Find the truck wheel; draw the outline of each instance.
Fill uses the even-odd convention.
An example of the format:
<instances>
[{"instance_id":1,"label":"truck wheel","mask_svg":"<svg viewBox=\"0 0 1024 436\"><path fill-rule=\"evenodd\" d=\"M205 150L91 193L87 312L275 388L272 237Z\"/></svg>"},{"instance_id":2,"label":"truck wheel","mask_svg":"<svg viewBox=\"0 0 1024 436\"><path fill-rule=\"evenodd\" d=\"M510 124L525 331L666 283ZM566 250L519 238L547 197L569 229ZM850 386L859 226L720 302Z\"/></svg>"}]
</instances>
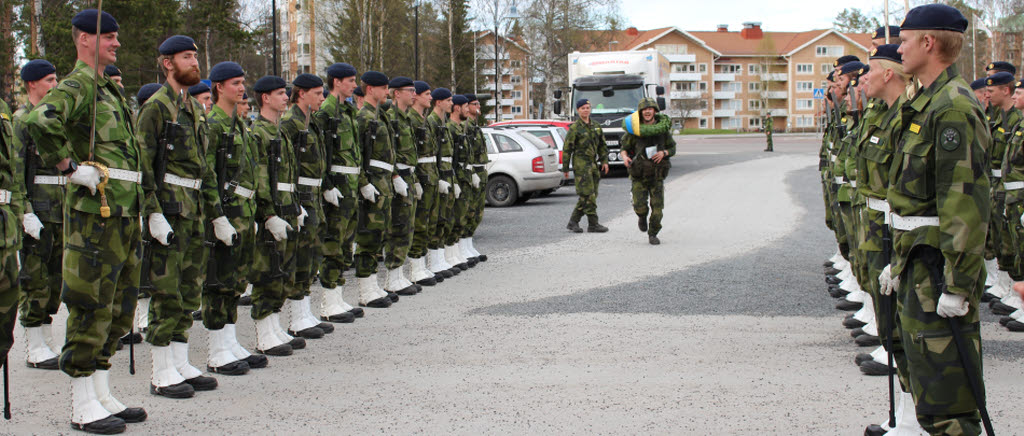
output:
<instances>
[{"instance_id":1,"label":"truck wheel","mask_svg":"<svg viewBox=\"0 0 1024 436\"><path fill-rule=\"evenodd\" d=\"M513 179L504 175L498 175L489 178L487 185L486 198L489 205L497 207L507 207L515 204L519 197L517 185Z\"/></svg>"}]
</instances>

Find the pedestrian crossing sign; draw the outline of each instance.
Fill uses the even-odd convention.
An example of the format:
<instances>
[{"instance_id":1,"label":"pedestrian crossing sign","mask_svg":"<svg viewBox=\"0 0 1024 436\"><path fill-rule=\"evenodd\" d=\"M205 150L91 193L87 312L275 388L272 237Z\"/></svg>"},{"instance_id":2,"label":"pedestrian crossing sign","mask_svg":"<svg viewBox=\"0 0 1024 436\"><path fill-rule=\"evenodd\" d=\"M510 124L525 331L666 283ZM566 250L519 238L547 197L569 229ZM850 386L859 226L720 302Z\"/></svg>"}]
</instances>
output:
<instances>
[{"instance_id":1,"label":"pedestrian crossing sign","mask_svg":"<svg viewBox=\"0 0 1024 436\"><path fill-rule=\"evenodd\" d=\"M824 99L824 88L814 88L813 91L813 98L816 99Z\"/></svg>"}]
</instances>

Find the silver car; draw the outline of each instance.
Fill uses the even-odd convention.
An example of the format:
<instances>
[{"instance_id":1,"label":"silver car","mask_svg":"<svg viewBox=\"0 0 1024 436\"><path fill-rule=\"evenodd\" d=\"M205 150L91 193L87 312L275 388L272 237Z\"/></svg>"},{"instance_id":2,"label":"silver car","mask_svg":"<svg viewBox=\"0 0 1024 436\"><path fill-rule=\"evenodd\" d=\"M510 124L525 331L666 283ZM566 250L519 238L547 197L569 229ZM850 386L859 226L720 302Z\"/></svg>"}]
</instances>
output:
<instances>
[{"instance_id":1,"label":"silver car","mask_svg":"<svg viewBox=\"0 0 1024 436\"><path fill-rule=\"evenodd\" d=\"M489 159L486 192L486 201L489 206L504 207L528 200L536 192L553 190L560 186L563 176L560 171L557 148L544 142L533 135L521 133L513 128L500 127L492 128L488 127L481 129L486 139Z\"/></svg>"}]
</instances>

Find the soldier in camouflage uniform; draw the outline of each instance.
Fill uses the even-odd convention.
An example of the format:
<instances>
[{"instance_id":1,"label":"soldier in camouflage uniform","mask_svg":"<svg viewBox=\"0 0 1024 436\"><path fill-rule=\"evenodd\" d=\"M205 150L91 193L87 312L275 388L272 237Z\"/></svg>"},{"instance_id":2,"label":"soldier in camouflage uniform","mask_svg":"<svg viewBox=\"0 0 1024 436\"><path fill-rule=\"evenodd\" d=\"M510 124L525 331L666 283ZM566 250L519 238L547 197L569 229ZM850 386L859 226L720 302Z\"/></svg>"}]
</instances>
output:
<instances>
[{"instance_id":1,"label":"soldier in camouflage uniform","mask_svg":"<svg viewBox=\"0 0 1024 436\"><path fill-rule=\"evenodd\" d=\"M212 163L217 177L222 209L240 236L232 245L218 243L212 248L202 295L202 321L209 334L208 370L217 373L244 373L243 368L265 368L269 360L263 355L253 355L237 342L236 328L238 299L247 286L246 276L253 261L253 253L256 249L255 230L256 194L258 171L257 156L250 130L239 107L239 102L244 101L245 85L245 71L235 62L221 62L211 68L209 79L213 82L212 95L214 105L207 117L209 145L205 151L207 161Z\"/></svg>"},{"instance_id":2,"label":"soldier in camouflage uniform","mask_svg":"<svg viewBox=\"0 0 1024 436\"><path fill-rule=\"evenodd\" d=\"M310 288L322 260L322 249L320 241L320 233L325 217L321 201L323 180L327 172L322 130L318 124L312 121L314 111L319 110L323 100L323 81L317 76L309 74L300 74L293 80L292 107L282 116L280 126L282 136L286 137L291 146L285 151L294 155L297 165L297 191L295 195L300 205L299 225L295 241L295 271L290 280L286 280L284 285L290 313L289 334L310 338L318 338L316 331L308 329L316 328L327 334L334 331L334 325L327 322L321 323L311 310Z\"/></svg>"},{"instance_id":3,"label":"soldier in camouflage uniform","mask_svg":"<svg viewBox=\"0 0 1024 436\"><path fill-rule=\"evenodd\" d=\"M384 249L385 257L384 261L387 274L384 289L399 295L414 295L421 289L404 276L403 267L406 261L412 241L417 200L422 197L422 186L418 184L415 174L418 154L414 131L408 111L412 105L415 89L412 79L400 76L391 79L388 85L392 93L392 105L386 112L392 128L395 157L396 188L399 180L407 187L404 191L396 189L397 196L392 200L389 232Z\"/></svg>"},{"instance_id":4,"label":"soldier in camouflage uniform","mask_svg":"<svg viewBox=\"0 0 1024 436\"><path fill-rule=\"evenodd\" d=\"M893 161L898 165L891 170L887 198L891 208L894 246L892 261L879 277L882 293L896 292L901 337L907 357L911 392L914 396L918 421L929 434L980 434L978 403L984 403L978 304L984 282L984 249L990 212L988 156L991 140L984 113L952 63L957 57L968 22L957 9L940 3L912 8L901 26L901 52L905 70L919 79L922 89L900 109L903 127ZM978 397L968 388L968 371L961 365L960 354L972 365ZM959 326L967 348L960 350L953 339L952 325Z\"/></svg>"},{"instance_id":5,"label":"soldier in camouflage uniform","mask_svg":"<svg viewBox=\"0 0 1024 436\"><path fill-rule=\"evenodd\" d=\"M353 248L358 208L358 187L363 185L364 176L361 171L361 150L355 119L357 109L347 102L356 87L356 69L347 63L336 63L327 68L328 86L330 93L315 116L325 135L325 146L329 161L323 192L326 222L322 229L322 240L323 260L318 277L323 290L320 311L321 320L346 323L363 316L363 308L354 308L343 300L344 271L353 264Z\"/></svg>"},{"instance_id":6,"label":"soldier in camouflage uniform","mask_svg":"<svg viewBox=\"0 0 1024 436\"><path fill-rule=\"evenodd\" d=\"M467 108L469 112L466 117L467 145L469 152L469 163L474 168L471 183L473 190L473 197L470 201L470 221L465 225L466 231L460 242L463 251L463 255L473 263L487 261L487 256L478 252L473 243L473 236L482 221L486 200L486 184L488 179L487 166L489 160L484 136L478 122L481 112L480 100L473 94L466 94L469 101Z\"/></svg>"},{"instance_id":7,"label":"soldier in camouflage uniform","mask_svg":"<svg viewBox=\"0 0 1024 436\"><path fill-rule=\"evenodd\" d=\"M22 67L21 76L28 93L28 101L14 115L14 134L20 146L18 154L27 170L18 172L19 180L26 189L25 213L22 219L22 225L28 238L23 241L22 257L20 309L20 322L25 329L28 353L26 363L29 367L45 369L58 369L57 355L48 344L52 339L51 325L53 316L59 310L60 298L63 232L63 202L66 178L60 176L55 168L44 166L24 125L28 114L49 91L57 85L55 67L46 60L36 59Z\"/></svg>"},{"instance_id":8,"label":"soldier in camouflage uniform","mask_svg":"<svg viewBox=\"0 0 1024 436\"><path fill-rule=\"evenodd\" d=\"M570 218L567 228L571 231L578 233L584 232L578 223L585 214L589 220L587 232L607 232L607 228L598 222L596 201L601 177L600 172L608 173L607 147L602 130L596 121L590 120L591 106L588 100L580 99L575 103L579 117L570 127L564 142L562 171L567 177L571 163L575 178L575 188L579 198ZM597 166L600 162L600 171Z\"/></svg>"},{"instance_id":9,"label":"soldier in camouflage uniform","mask_svg":"<svg viewBox=\"0 0 1024 436\"><path fill-rule=\"evenodd\" d=\"M408 186L394 171L395 156L392 131L386 114L380 107L387 97L388 77L381 72L369 71L361 75L362 87L365 94L363 107L359 110L356 120L362 148L362 168L366 184L359 187L359 193L362 198L360 203L356 241L357 246L355 254L356 279L360 295L359 304L363 306L385 308L398 301L398 296L381 288L377 279L378 257L382 252L390 225L391 205L395 192L408 195Z\"/></svg>"},{"instance_id":10,"label":"soldier in camouflage uniform","mask_svg":"<svg viewBox=\"0 0 1024 436\"><path fill-rule=\"evenodd\" d=\"M675 142L671 134L671 119L666 115L660 114L657 102L652 98L643 98L638 105L639 119L641 124L636 126L624 122L625 133L622 139L620 155L630 172L633 209L638 216L638 228L648 233L650 244L655 245L661 244L657 236L660 231L664 205L664 181L671 166L669 158L675 154Z\"/></svg>"},{"instance_id":11,"label":"soldier in camouflage uniform","mask_svg":"<svg viewBox=\"0 0 1024 436\"><path fill-rule=\"evenodd\" d=\"M16 224L21 220L27 208L24 186L19 175L24 173L23 163L19 157L18 150L21 146L15 140L10 111L6 103L0 100L0 123L2 127L0 134L0 224L0 295L0 340L0 358L4 358L0 364L8 365L8 353L14 342L13 331L18 312L19 287L18 282L19 267L18 252L22 245L20 226Z\"/></svg>"},{"instance_id":12,"label":"soldier in camouflage uniform","mask_svg":"<svg viewBox=\"0 0 1024 436\"><path fill-rule=\"evenodd\" d=\"M72 377L72 427L82 431L108 433L123 431L127 422L140 422L147 418L142 408L127 408L111 395L109 387L110 360L115 352L118 339L131 330L140 277L141 255L141 229L139 217L143 206L141 151L136 141L127 102L116 84L97 72L116 61L118 25L112 16L90 9L78 13L72 20L72 33L78 57L74 70L31 111L25 124L45 167L56 167L68 178L64 222L64 248L62 299L68 310L66 341L59 361L61 370ZM90 128L93 113L97 114L95 122L95 142L90 147ZM100 64L94 63L98 51ZM97 29L97 15L102 17Z\"/></svg>"},{"instance_id":13,"label":"soldier in camouflage uniform","mask_svg":"<svg viewBox=\"0 0 1024 436\"><path fill-rule=\"evenodd\" d=\"M774 152L773 143L773 118L770 114L763 117L764 122L764 126L763 126L766 137L767 144L765 152Z\"/></svg>"},{"instance_id":14,"label":"soldier in camouflage uniform","mask_svg":"<svg viewBox=\"0 0 1024 436\"><path fill-rule=\"evenodd\" d=\"M455 174L453 170L453 140L449 131L446 127L447 119L452 110L453 98L451 91L446 88L438 88L432 91L431 96L434 102L434 109L427 117L428 134L434 138L436 143L438 180L437 181L437 223L430 232L430 238L427 245L429 252L427 262L427 268L435 274L435 280L439 281L452 277L460 271L445 260L443 238L451 224L451 214L455 198L453 189Z\"/></svg>"},{"instance_id":15,"label":"soldier in camouflage uniform","mask_svg":"<svg viewBox=\"0 0 1024 436\"><path fill-rule=\"evenodd\" d=\"M1008 226L1008 235L1016 261L1009 271L1010 276L1014 282L1024 281L1024 264L1020 260L1024 255L1024 123L1018 123L1010 132L1002 169L1002 183L1006 192L1005 205L1005 215ZM1016 309L1008 315L1001 318L999 322L1011 331L1020 332L1024 331L1024 310ZM1017 81L1015 87L1013 99L1016 110L1024 110L1024 83ZM1016 301L1020 301L1020 295L1014 292Z\"/></svg>"},{"instance_id":16,"label":"soldier in camouflage uniform","mask_svg":"<svg viewBox=\"0 0 1024 436\"><path fill-rule=\"evenodd\" d=\"M450 264L463 271L469 268L468 260L462 257L456 245L461 237L468 219L467 215L469 199L472 195L471 183L472 167L467 168L468 154L467 137L463 123L465 110L468 105L468 99L463 95L454 95L453 100L453 107L451 116L446 126L453 140L453 168L455 175L455 183L453 184L454 200L451 217L451 226L446 228L446 232L443 238L445 260Z\"/></svg>"},{"instance_id":17,"label":"soldier in camouflage uniform","mask_svg":"<svg viewBox=\"0 0 1024 436\"><path fill-rule=\"evenodd\" d=\"M991 175L990 180L992 208L986 245L986 269L996 282L987 292L989 297L1001 298L1016 295L1010 291L1012 281L1008 273L1014 266L1015 256L1008 234L1008 223L1004 214L1006 193L1002 184L1002 166L1007 147L1008 135L1021 120L1021 112L1014 107L1012 97L1016 80L1011 73L999 71L986 78L986 92L990 106L989 124L993 143L989 153L991 161ZM1011 309L997 314L1008 315Z\"/></svg>"},{"instance_id":18,"label":"soldier in camouflage uniform","mask_svg":"<svg viewBox=\"0 0 1024 436\"><path fill-rule=\"evenodd\" d=\"M419 285L426 286L435 286L442 277L427 269L428 244L432 232L436 228L439 197L438 186L438 168L437 137L430 133L426 115L430 108L432 99L429 84L422 81L414 81L414 96L412 105L408 110L408 119L413 130L417 148L416 183L412 186L420 193L415 210L413 239L409 251L409 279Z\"/></svg>"}]
</instances>

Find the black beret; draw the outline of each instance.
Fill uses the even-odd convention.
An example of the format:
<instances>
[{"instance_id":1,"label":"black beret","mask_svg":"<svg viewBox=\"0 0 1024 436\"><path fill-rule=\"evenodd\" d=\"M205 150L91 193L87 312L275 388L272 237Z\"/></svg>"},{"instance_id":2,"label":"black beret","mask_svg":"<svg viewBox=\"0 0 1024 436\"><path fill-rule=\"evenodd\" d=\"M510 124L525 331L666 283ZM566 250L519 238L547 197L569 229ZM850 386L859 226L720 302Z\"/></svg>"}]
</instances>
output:
<instances>
[{"instance_id":1,"label":"black beret","mask_svg":"<svg viewBox=\"0 0 1024 436\"><path fill-rule=\"evenodd\" d=\"M866 66L857 60L852 62L848 62L844 64L840 67L840 74L856 73L860 70Z\"/></svg>"},{"instance_id":2,"label":"black beret","mask_svg":"<svg viewBox=\"0 0 1024 436\"><path fill-rule=\"evenodd\" d=\"M361 81L366 84L370 86L387 86L389 81L388 77L384 74L380 72L374 71L366 71L361 77Z\"/></svg>"},{"instance_id":3,"label":"black beret","mask_svg":"<svg viewBox=\"0 0 1024 436\"><path fill-rule=\"evenodd\" d=\"M88 34L96 34L97 14L99 11L96 9L86 9L76 14L72 19L72 25L79 30ZM118 31L119 25L112 15L106 12L102 12L102 16L100 24L100 34Z\"/></svg>"},{"instance_id":4,"label":"black beret","mask_svg":"<svg viewBox=\"0 0 1024 436\"><path fill-rule=\"evenodd\" d=\"M199 83L188 88L188 92L190 96L196 96L205 93L212 92L209 86L203 83Z\"/></svg>"},{"instance_id":5,"label":"black beret","mask_svg":"<svg viewBox=\"0 0 1024 436\"><path fill-rule=\"evenodd\" d=\"M389 88L396 88L413 87L414 85L413 80L407 77L402 76L398 76L391 79L388 84Z\"/></svg>"},{"instance_id":6,"label":"black beret","mask_svg":"<svg viewBox=\"0 0 1024 436\"><path fill-rule=\"evenodd\" d=\"M835 70L833 70L829 72L826 77L826 80L830 82L834 82L834 74Z\"/></svg>"},{"instance_id":7,"label":"black beret","mask_svg":"<svg viewBox=\"0 0 1024 436\"><path fill-rule=\"evenodd\" d=\"M1008 73L1012 74L1016 74L1016 67L1012 64L1008 62L1002 61L996 61L991 63L986 67L986 71L991 71L993 70L1010 72Z\"/></svg>"},{"instance_id":8,"label":"black beret","mask_svg":"<svg viewBox=\"0 0 1024 436\"><path fill-rule=\"evenodd\" d=\"M245 93L244 91L243 96L243 100L249 100L249 97L246 91Z\"/></svg>"},{"instance_id":9,"label":"black beret","mask_svg":"<svg viewBox=\"0 0 1024 436\"><path fill-rule=\"evenodd\" d=\"M319 77L312 74L305 73L299 75L293 80L292 84L297 87L306 89L310 89L324 86L323 80Z\"/></svg>"},{"instance_id":10,"label":"black beret","mask_svg":"<svg viewBox=\"0 0 1024 436\"><path fill-rule=\"evenodd\" d=\"M351 65L347 63L336 63L329 66L326 71L329 78L330 77L342 79L347 77L356 76L357 72L355 68Z\"/></svg>"},{"instance_id":11,"label":"black beret","mask_svg":"<svg viewBox=\"0 0 1024 436\"><path fill-rule=\"evenodd\" d=\"M577 110L578 109L585 105L590 104L589 99L583 98L577 100L575 105Z\"/></svg>"},{"instance_id":12,"label":"black beret","mask_svg":"<svg viewBox=\"0 0 1024 436\"><path fill-rule=\"evenodd\" d=\"M986 86L985 81L987 80L984 78L980 78L975 80L970 84L971 89L977 91L977 90L985 88Z\"/></svg>"},{"instance_id":13,"label":"black beret","mask_svg":"<svg viewBox=\"0 0 1024 436\"><path fill-rule=\"evenodd\" d=\"M871 51L868 59L877 59L888 60L902 64L902 56L898 52L899 44L884 44L886 45L881 45Z\"/></svg>"},{"instance_id":14,"label":"black beret","mask_svg":"<svg viewBox=\"0 0 1024 436\"><path fill-rule=\"evenodd\" d=\"M454 105L462 105L468 103L468 99L463 95L453 95L452 100Z\"/></svg>"},{"instance_id":15,"label":"black beret","mask_svg":"<svg viewBox=\"0 0 1024 436\"><path fill-rule=\"evenodd\" d=\"M895 25L888 25L890 39L899 37L900 27ZM885 26L881 26L876 29L871 39L881 39L885 38Z\"/></svg>"},{"instance_id":16,"label":"black beret","mask_svg":"<svg viewBox=\"0 0 1024 436\"><path fill-rule=\"evenodd\" d=\"M137 95L137 100L140 107L146 101L162 87L162 85L158 83L149 83L141 87Z\"/></svg>"},{"instance_id":17,"label":"black beret","mask_svg":"<svg viewBox=\"0 0 1024 436\"><path fill-rule=\"evenodd\" d=\"M104 72L106 75L112 77L117 76L121 76L122 74L120 70L114 65L106 65Z\"/></svg>"},{"instance_id":18,"label":"black beret","mask_svg":"<svg viewBox=\"0 0 1024 436\"><path fill-rule=\"evenodd\" d=\"M1001 71L993 74L987 77L985 81L985 85L988 86L1013 85L1016 81L1013 75L1007 72Z\"/></svg>"},{"instance_id":19,"label":"black beret","mask_svg":"<svg viewBox=\"0 0 1024 436\"><path fill-rule=\"evenodd\" d=\"M244 69L237 63L229 61L226 61L215 64L211 69L209 73L209 80L212 82L220 82L245 75Z\"/></svg>"},{"instance_id":20,"label":"black beret","mask_svg":"<svg viewBox=\"0 0 1024 436\"><path fill-rule=\"evenodd\" d=\"M365 94L362 88L362 87L357 86L354 90L353 93L355 96L364 97L365 97Z\"/></svg>"},{"instance_id":21,"label":"black beret","mask_svg":"<svg viewBox=\"0 0 1024 436\"><path fill-rule=\"evenodd\" d=\"M452 94L450 90L442 87L443 88L437 88L432 91L431 96L433 100L444 100L450 98L452 98Z\"/></svg>"},{"instance_id":22,"label":"black beret","mask_svg":"<svg viewBox=\"0 0 1024 436\"><path fill-rule=\"evenodd\" d=\"M478 96L477 98L476 94L464 94L468 101L470 103L478 101Z\"/></svg>"},{"instance_id":23,"label":"black beret","mask_svg":"<svg viewBox=\"0 0 1024 436\"><path fill-rule=\"evenodd\" d=\"M904 30L945 30L964 33L968 26L968 21L959 10L951 6L943 4L928 4L915 7L907 13L900 27Z\"/></svg>"},{"instance_id":24,"label":"black beret","mask_svg":"<svg viewBox=\"0 0 1024 436\"><path fill-rule=\"evenodd\" d=\"M330 92L328 88L326 87L324 87L323 90L323 97L326 98L330 95Z\"/></svg>"},{"instance_id":25,"label":"black beret","mask_svg":"<svg viewBox=\"0 0 1024 436\"><path fill-rule=\"evenodd\" d=\"M269 75L261 78L256 81L253 87L254 91L258 93L265 93L282 88L286 88L287 84L284 79L278 76Z\"/></svg>"},{"instance_id":26,"label":"black beret","mask_svg":"<svg viewBox=\"0 0 1024 436\"><path fill-rule=\"evenodd\" d=\"M846 55L838 58L833 64L834 67L839 67L847 63L857 61L859 62L859 57L852 55Z\"/></svg>"},{"instance_id":27,"label":"black beret","mask_svg":"<svg viewBox=\"0 0 1024 436\"><path fill-rule=\"evenodd\" d=\"M198 48L193 39L187 36L181 35L175 35L168 38L162 43L160 45L158 50L161 55L173 55L185 51L198 51Z\"/></svg>"},{"instance_id":28,"label":"black beret","mask_svg":"<svg viewBox=\"0 0 1024 436\"><path fill-rule=\"evenodd\" d=\"M21 70L21 77L24 82L31 82L36 81L56 72L55 67L49 62L43 59L36 59L28 62Z\"/></svg>"},{"instance_id":29,"label":"black beret","mask_svg":"<svg viewBox=\"0 0 1024 436\"><path fill-rule=\"evenodd\" d=\"M413 83L415 88L415 92L417 95L421 94L430 90L430 86L427 82L423 81L414 81Z\"/></svg>"}]
</instances>

